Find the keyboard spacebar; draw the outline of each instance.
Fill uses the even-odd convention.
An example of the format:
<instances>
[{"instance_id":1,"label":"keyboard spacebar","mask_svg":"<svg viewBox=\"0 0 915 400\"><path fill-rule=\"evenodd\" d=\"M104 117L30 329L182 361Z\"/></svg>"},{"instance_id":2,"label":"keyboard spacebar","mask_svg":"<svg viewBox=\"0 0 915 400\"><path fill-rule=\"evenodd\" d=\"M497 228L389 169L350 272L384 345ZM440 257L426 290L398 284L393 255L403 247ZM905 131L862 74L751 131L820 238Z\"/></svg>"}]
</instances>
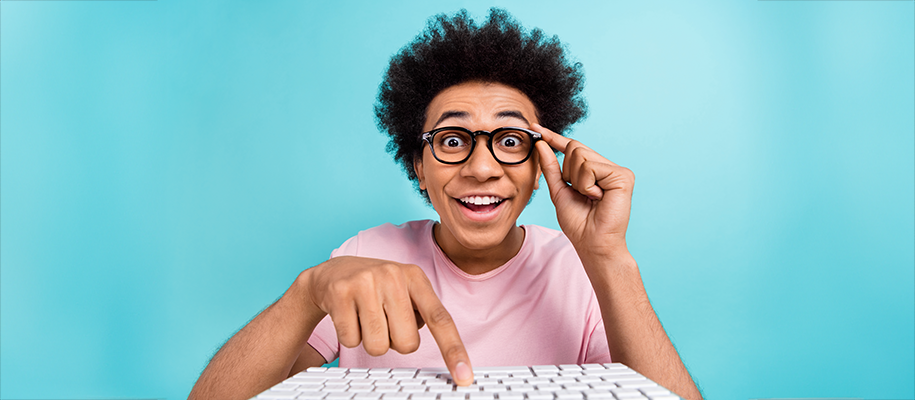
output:
<instances>
[{"instance_id":1,"label":"keyboard spacebar","mask_svg":"<svg viewBox=\"0 0 915 400\"><path fill-rule=\"evenodd\" d=\"M494 367L473 367L474 373L480 373L503 372L507 373L526 372L531 372L530 368L523 366L498 366Z\"/></svg>"}]
</instances>

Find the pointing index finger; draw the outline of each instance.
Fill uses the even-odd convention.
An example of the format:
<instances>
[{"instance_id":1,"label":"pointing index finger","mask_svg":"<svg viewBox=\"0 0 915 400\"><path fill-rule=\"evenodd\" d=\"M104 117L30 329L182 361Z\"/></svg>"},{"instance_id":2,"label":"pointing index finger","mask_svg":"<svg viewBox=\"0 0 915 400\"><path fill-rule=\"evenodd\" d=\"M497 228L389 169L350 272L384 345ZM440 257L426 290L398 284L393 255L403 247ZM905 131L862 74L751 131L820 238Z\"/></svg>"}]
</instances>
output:
<instances>
[{"instance_id":1,"label":"pointing index finger","mask_svg":"<svg viewBox=\"0 0 915 400\"><path fill-rule=\"evenodd\" d=\"M422 317L439 347L446 365L450 372L455 383L460 386L466 386L473 383L473 374L468 355L453 320L434 292L427 278L423 274L422 278L413 279L410 290L410 294L418 311Z\"/></svg>"}]
</instances>

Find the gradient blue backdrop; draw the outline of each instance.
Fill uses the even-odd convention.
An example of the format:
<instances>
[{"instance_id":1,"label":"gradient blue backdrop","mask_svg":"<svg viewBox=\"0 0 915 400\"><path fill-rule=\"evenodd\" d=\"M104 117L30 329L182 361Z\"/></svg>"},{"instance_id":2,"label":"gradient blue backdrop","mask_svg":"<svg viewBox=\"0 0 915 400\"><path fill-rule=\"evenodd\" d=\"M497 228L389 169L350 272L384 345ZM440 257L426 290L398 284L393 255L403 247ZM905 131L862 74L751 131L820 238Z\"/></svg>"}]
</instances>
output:
<instances>
[{"instance_id":1,"label":"gradient blue backdrop","mask_svg":"<svg viewBox=\"0 0 915 400\"><path fill-rule=\"evenodd\" d=\"M637 174L628 239L655 308L693 376L709 399L809 397L915 398L915 10L911 1L709 1L697 2L459 1L433 2L176 1L0 1L0 206L0 398L184 398L215 349L282 293L301 270L325 260L332 249L358 231L383 223L434 217L384 151L386 140L375 126L371 107L388 58L420 31L429 16L465 7L481 19L490 5L504 6L525 24L559 35L586 70L591 115L572 135ZM558 227L547 195L540 192L520 221Z\"/></svg>"}]
</instances>

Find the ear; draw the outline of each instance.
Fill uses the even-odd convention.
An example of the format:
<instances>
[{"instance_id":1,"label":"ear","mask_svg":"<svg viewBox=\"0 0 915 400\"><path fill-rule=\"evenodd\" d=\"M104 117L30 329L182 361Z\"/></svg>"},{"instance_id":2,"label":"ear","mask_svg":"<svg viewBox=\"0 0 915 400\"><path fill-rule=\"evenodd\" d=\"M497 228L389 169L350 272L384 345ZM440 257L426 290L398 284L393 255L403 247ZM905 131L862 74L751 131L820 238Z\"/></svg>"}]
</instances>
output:
<instances>
[{"instance_id":1,"label":"ear","mask_svg":"<svg viewBox=\"0 0 915 400\"><path fill-rule=\"evenodd\" d=\"M414 171L418 179L419 187L422 190L427 190L424 182L423 163L422 156L414 156L413 161L413 165Z\"/></svg>"},{"instance_id":2,"label":"ear","mask_svg":"<svg viewBox=\"0 0 915 400\"><path fill-rule=\"evenodd\" d=\"M539 188L539 183L542 173L539 163L536 168L536 177L534 185L534 190L538 190Z\"/></svg>"}]
</instances>

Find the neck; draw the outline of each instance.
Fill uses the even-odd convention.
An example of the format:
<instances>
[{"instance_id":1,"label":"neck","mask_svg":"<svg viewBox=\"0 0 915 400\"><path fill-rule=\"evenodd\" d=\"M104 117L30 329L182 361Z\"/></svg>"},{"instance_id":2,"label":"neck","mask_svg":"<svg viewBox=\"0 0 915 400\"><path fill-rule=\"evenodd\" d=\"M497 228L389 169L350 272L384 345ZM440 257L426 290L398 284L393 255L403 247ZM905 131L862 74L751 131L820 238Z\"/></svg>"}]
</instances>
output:
<instances>
[{"instance_id":1,"label":"neck","mask_svg":"<svg viewBox=\"0 0 915 400\"><path fill-rule=\"evenodd\" d=\"M473 249L465 247L451 236L443 232L442 224L436 223L433 229L433 236L435 241L444 253L456 266L467 274L478 275L491 271L503 265L520 252L524 239L525 233L524 229L518 226L513 226L501 243L493 247L484 249Z\"/></svg>"}]
</instances>

